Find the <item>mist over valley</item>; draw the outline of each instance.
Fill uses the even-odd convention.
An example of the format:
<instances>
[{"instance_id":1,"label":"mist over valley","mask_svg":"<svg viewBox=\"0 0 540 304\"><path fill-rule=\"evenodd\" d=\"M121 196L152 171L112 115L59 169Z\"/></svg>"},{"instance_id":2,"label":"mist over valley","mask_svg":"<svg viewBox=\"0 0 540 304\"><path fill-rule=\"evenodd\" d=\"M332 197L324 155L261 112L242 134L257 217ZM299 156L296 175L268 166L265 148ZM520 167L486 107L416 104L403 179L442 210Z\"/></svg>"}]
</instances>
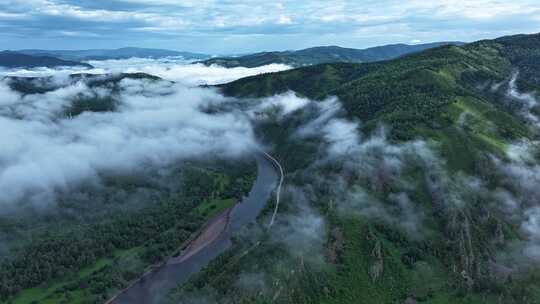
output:
<instances>
[{"instance_id":1,"label":"mist over valley","mask_svg":"<svg viewBox=\"0 0 540 304\"><path fill-rule=\"evenodd\" d=\"M534 25L540 9L534 1L405 2L359 3L351 1L319 3L228 3L125 0L102 4L71 0L15 1L0 5L0 27L10 30L1 34L8 50L0 52L0 302L14 304L57 303L158 304L195 303L389 303L410 304L433 303L540 303L540 35Z\"/></svg>"}]
</instances>

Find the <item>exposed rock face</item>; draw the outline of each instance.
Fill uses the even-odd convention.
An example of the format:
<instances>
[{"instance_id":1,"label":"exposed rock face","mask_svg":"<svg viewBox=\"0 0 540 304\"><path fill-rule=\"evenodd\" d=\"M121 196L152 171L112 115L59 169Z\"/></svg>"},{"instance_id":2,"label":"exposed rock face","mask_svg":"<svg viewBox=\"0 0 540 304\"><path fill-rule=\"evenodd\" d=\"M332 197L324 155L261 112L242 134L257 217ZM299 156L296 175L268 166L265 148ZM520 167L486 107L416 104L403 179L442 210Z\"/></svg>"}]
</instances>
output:
<instances>
[{"instance_id":1,"label":"exposed rock face","mask_svg":"<svg viewBox=\"0 0 540 304\"><path fill-rule=\"evenodd\" d=\"M469 273L473 273L473 268L475 261L475 257L472 242L470 227L469 221L467 217L463 216L464 219L460 230L459 241L459 247L462 260L461 259L462 267Z\"/></svg>"},{"instance_id":2,"label":"exposed rock face","mask_svg":"<svg viewBox=\"0 0 540 304\"><path fill-rule=\"evenodd\" d=\"M331 241L327 249L327 256L328 260L332 263L337 263L339 256L340 256L344 246L344 237L342 231L337 227L331 231Z\"/></svg>"},{"instance_id":3,"label":"exposed rock face","mask_svg":"<svg viewBox=\"0 0 540 304\"><path fill-rule=\"evenodd\" d=\"M496 233L495 240L497 245L501 246L505 244L505 236L502 224L499 221L497 224L495 235Z\"/></svg>"},{"instance_id":4,"label":"exposed rock face","mask_svg":"<svg viewBox=\"0 0 540 304\"><path fill-rule=\"evenodd\" d=\"M502 264L499 264L493 261L491 261L489 265L491 275L492 275L495 280L505 283L511 281L513 273L520 271L517 267L512 267L512 268Z\"/></svg>"},{"instance_id":5,"label":"exposed rock face","mask_svg":"<svg viewBox=\"0 0 540 304\"><path fill-rule=\"evenodd\" d=\"M378 281L381 277L384 271L384 265L382 249L382 243L378 240L377 240L371 254L376 259L372 266L371 266L369 270L369 274L373 282Z\"/></svg>"},{"instance_id":6,"label":"exposed rock face","mask_svg":"<svg viewBox=\"0 0 540 304\"><path fill-rule=\"evenodd\" d=\"M402 303L405 304L417 304L418 302L413 297L409 297Z\"/></svg>"},{"instance_id":7,"label":"exposed rock face","mask_svg":"<svg viewBox=\"0 0 540 304\"><path fill-rule=\"evenodd\" d=\"M471 290L474 285L474 281L468 274L464 269L461 273L461 275L467 286Z\"/></svg>"}]
</instances>

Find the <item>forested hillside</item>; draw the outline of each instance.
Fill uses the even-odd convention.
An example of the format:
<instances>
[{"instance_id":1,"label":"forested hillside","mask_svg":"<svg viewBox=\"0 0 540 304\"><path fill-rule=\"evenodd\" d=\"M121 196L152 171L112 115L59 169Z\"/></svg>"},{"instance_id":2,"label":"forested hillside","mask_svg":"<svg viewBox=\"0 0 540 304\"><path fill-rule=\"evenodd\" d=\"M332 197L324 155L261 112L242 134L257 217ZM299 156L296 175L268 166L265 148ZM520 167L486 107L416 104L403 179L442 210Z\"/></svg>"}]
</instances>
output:
<instances>
[{"instance_id":1,"label":"forested hillside","mask_svg":"<svg viewBox=\"0 0 540 304\"><path fill-rule=\"evenodd\" d=\"M276 227L266 226L267 216L260 217L262 231L245 233L230 252L171 296L171 302L203 297L221 303L536 303L540 298L538 271L538 173L540 161L537 140L540 129L537 97L540 90L540 38L539 34L507 37L460 46L445 46L384 63L356 64L341 63L325 64L242 79L219 87L224 94L241 98L246 103L256 103L258 99L292 91L297 95L291 102L308 98L316 101L287 115L274 112L258 113L265 118L258 126L259 136L274 144L275 153L287 170L287 187Z\"/></svg>"},{"instance_id":2,"label":"forested hillside","mask_svg":"<svg viewBox=\"0 0 540 304\"><path fill-rule=\"evenodd\" d=\"M509 80L513 71L520 70L519 84L524 89L534 89L538 84L538 77L534 67L538 64L538 36L519 36L491 41L476 42L463 47L455 46L445 46L384 63L354 64L343 63L325 64L272 74L245 78L222 86L222 91L227 95L242 97L263 97L286 92L291 90L304 97L321 100L329 96L337 96L347 110L348 115L360 119L365 123L380 120L394 127L393 133L405 139L417 135L413 129L436 123L446 123L442 120L433 120L439 115L444 114L446 108L460 98L474 98L489 102L495 94L478 90L478 86Z\"/></svg>"},{"instance_id":3,"label":"forested hillside","mask_svg":"<svg viewBox=\"0 0 540 304\"><path fill-rule=\"evenodd\" d=\"M102 170L91 178L86 178L81 182L69 183L61 176L62 184L46 195L26 195L19 199L2 197L3 208L0 213L0 303L103 303L149 269L175 253L210 219L238 202L251 188L256 171L253 159L228 159L214 155L213 157L174 158L165 168L152 167L150 160L127 171L115 169ZM15 121L24 126L56 124L54 133L75 131L77 122L92 117L109 117L121 111L133 111L134 104L126 105L133 96L146 96L163 99L175 92L171 90L173 83L148 74L133 73L108 75L75 74L64 77L3 77L0 84L6 95L0 108L2 123ZM118 136L121 123L112 128L97 119L83 127L82 135L74 136L78 148L63 156L61 162L68 163L73 153L84 150L86 157L75 157L74 167L69 167L68 172L74 176L80 174L80 164L87 162L86 169L97 166L91 155L92 146L80 138L104 125L108 129L97 137L110 139L102 146L114 146L114 137L136 137L136 133ZM39 170L32 174L32 179L45 186L49 178L62 175L60 165L51 167L49 174ZM54 160L56 156L52 149L40 145L47 162ZM155 158L161 161L171 154L170 150ZM132 153L142 145L135 143L128 148ZM122 166L131 166L130 160L122 157ZM137 129L138 134L152 138L145 130ZM39 155L33 155L31 162L39 162ZM154 112L150 123L159 121ZM47 131L37 135L40 139L47 136ZM40 120L36 125L28 117ZM31 138L32 131L26 137L17 141ZM13 165L1 173L11 170L17 165ZM68 128L62 123L73 124ZM10 131L16 130L12 123ZM64 140L61 146L69 145ZM147 106L152 102L142 102ZM8 174L10 179L16 174Z\"/></svg>"},{"instance_id":4,"label":"forested hillside","mask_svg":"<svg viewBox=\"0 0 540 304\"><path fill-rule=\"evenodd\" d=\"M182 163L167 176L158 177L157 172L141 172L127 176L109 176L105 185L99 187L88 185L77 193L63 195L56 208L44 212L25 210L0 215L0 230L4 245L15 251L10 254L3 252L0 267L2 278L0 285L0 298L8 303L102 303L154 265L173 254L209 219L224 209L230 207L250 189L254 168L249 164L232 167L221 162L209 163ZM172 188L164 188L162 183L178 180Z\"/></svg>"}]
</instances>

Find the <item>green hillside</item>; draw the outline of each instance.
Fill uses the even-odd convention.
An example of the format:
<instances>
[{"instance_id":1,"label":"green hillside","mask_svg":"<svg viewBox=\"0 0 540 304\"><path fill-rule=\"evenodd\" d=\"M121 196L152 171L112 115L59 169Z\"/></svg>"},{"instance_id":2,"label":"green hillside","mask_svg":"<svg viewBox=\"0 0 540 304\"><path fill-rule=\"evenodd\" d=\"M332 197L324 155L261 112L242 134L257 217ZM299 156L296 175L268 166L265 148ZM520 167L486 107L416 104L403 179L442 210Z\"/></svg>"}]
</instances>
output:
<instances>
[{"instance_id":1,"label":"green hillside","mask_svg":"<svg viewBox=\"0 0 540 304\"><path fill-rule=\"evenodd\" d=\"M345 110L335 118L358 124L359 143L350 146L347 138L336 143L328 142L326 129L332 120L317 125L309 136L299 136L299 131L317 120L314 107L298 110L285 117L270 113L258 126L259 135L273 145L275 154L286 168L288 185L278 217L282 219L280 226L268 228L266 221L271 208L260 218L262 233L246 232L227 255L214 262L186 286L182 286L170 297L172 303L201 297L221 303L540 303L540 287L537 264L526 255L534 239L526 233L538 196L534 182L540 161L537 144L536 106L529 107L527 114L518 97L509 96L513 78L517 78L517 89L532 97L539 92L540 34L508 37L461 46L445 46L384 63L357 64L341 63L325 64L247 78L219 87L224 94L241 98L247 103L256 103L258 98L293 91L300 96L318 100L323 108L330 96L338 97ZM331 158L323 151L333 148L340 148L340 144L353 147L340 157ZM319 215L325 224L312 229L309 220L313 213ZM519 205L508 211L505 198L510 198ZM516 160L514 149L526 146L530 152L521 151ZM291 243L284 242L296 233L302 236Z\"/></svg>"},{"instance_id":2,"label":"green hillside","mask_svg":"<svg viewBox=\"0 0 540 304\"><path fill-rule=\"evenodd\" d=\"M479 91L476 86L508 80L514 68L520 69L519 85L525 89L534 89L540 86L535 67L539 64L540 58L537 44L540 40L540 36L519 36L491 41L479 42L462 47L456 46L445 46L384 63L355 64L347 63L337 63L325 64L276 73L246 78L221 86L222 91L227 95L241 97L263 97L282 93L291 90L302 96L309 98L321 100L329 96L337 96L344 105L349 115L367 123L383 122L394 127L393 134L399 138L406 139L417 135L415 128L424 127L440 127L451 124L442 117L452 105L463 99L473 99L496 112L499 106L492 102L496 93ZM523 136L523 127L513 126L517 129L507 130L514 136ZM499 115L507 116L506 112L497 111Z\"/></svg>"}]
</instances>

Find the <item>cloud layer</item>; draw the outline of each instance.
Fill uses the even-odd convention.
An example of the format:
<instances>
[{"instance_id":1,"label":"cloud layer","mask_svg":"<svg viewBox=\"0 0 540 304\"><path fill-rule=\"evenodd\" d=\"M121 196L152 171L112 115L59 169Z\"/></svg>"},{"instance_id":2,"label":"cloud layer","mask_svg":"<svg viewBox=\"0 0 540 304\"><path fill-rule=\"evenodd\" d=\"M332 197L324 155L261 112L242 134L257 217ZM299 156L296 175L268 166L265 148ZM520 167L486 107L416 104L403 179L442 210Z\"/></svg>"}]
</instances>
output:
<instances>
[{"instance_id":1,"label":"cloud layer","mask_svg":"<svg viewBox=\"0 0 540 304\"><path fill-rule=\"evenodd\" d=\"M141 71L153 73L178 82L125 78L115 85L108 81L96 87L87 78L73 79L67 75L74 70L9 71L5 73L19 75L53 75L43 83L57 88L45 93L21 95L10 88L9 83L14 80L7 78L0 81L0 127L4 130L0 135L4 147L0 152L0 205L15 205L22 202L40 203L53 201L57 193L74 189L84 182L99 182L101 176L109 174L128 174L132 171L147 168L165 168L180 160L207 157L237 157L251 151L256 144L248 116L234 112L208 113L207 108L230 101L212 89L195 87L199 83L218 83L275 69L271 66L254 69L231 69L174 63L146 62L142 65L133 64L129 61L103 62L93 73L128 71L132 72ZM73 108L79 100L88 101L91 107L103 101L112 105L113 111L88 111L72 114Z\"/></svg>"},{"instance_id":2,"label":"cloud layer","mask_svg":"<svg viewBox=\"0 0 540 304\"><path fill-rule=\"evenodd\" d=\"M445 0L427 1L412 0L404 2L395 0L375 1L295 1L285 0L274 2L255 0L226 1L208 0L195 1L143 0L114 0L105 2L65 0L5 0L0 5L0 26L3 30L1 37L8 48L36 48L43 47L72 48L75 42L82 48L106 48L130 45L153 47L157 45L161 47L212 53L231 53L278 49L302 48L307 46L336 44L353 47L364 47L388 43L451 40L469 41L514 33L539 31L540 4L533 0L504 1L500 0L449 1Z\"/></svg>"},{"instance_id":3,"label":"cloud layer","mask_svg":"<svg viewBox=\"0 0 540 304\"><path fill-rule=\"evenodd\" d=\"M118 73L134 73L141 72L157 76L167 80L178 82L184 85L190 86L222 84L246 77L266 73L277 72L289 69L292 67L281 64L274 64L253 68L235 67L237 68L226 68L216 65L210 66L206 66L202 64L191 64L187 61L173 58L156 60L154 59L132 58L131 59L96 61L89 62L95 67L92 69L86 69L78 67L68 67L60 69L43 68L27 69L4 69L0 68L0 76L44 77L45 76L53 76L57 78L65 78L71 74L76 73L101 74Z\"/></svg>"}]
</instances>

